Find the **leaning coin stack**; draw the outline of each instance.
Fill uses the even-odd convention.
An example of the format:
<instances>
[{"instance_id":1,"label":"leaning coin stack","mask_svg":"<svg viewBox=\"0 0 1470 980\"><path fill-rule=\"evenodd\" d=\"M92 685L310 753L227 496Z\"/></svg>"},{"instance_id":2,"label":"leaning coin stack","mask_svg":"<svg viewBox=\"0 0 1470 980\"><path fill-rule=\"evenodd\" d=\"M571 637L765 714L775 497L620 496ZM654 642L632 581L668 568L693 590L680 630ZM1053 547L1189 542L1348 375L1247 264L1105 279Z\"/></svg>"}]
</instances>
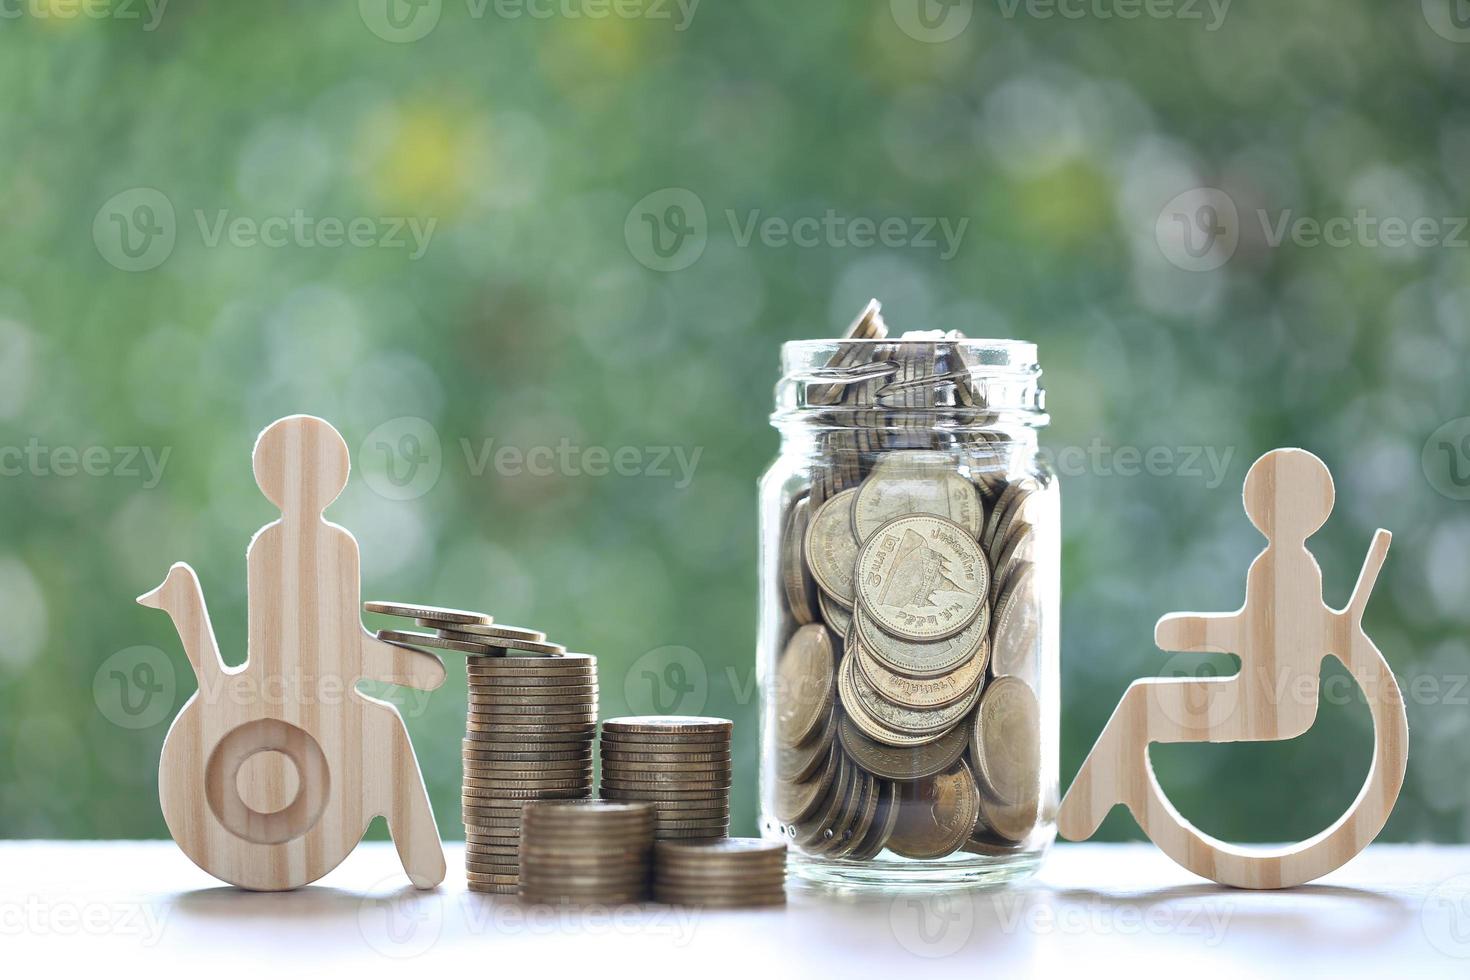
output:
<instances>
[{"instance_id":1,"label":"leaning coin stack","mask_svg":"<svg viewBox=\"0 0 1470 980\"><path fill-rule=\"evenodd\" d=\"M733 723L727 719L665 716L640 716L606 720L602 726L601 753L601 794L604 799L652 803L656 813L656 834L659 840L690 840L722 838L728 835L731 774L731 742Z\"/></svg>"},{"instance_id":2,"label":"leaning coin stack","mask_svg":"<svg viewBox=\"0 0 1470 980\"><path fill-rule=\"evenodd\" d=\"M963 849L992 854L1019 846L1037 822L1040 791L1040 711L1036 696L1040 610L1032 556L1035 482L1007 476L1004 440L971 431L946 443L935 416L971 408L978 398L963 362L942 333L923 342L889 341L839 348L838 360L855 381L820 392L825 404L887 408L880 417L847 411L844 424L878 426L879 442L842 443L813 465L812 490L792 501L784 518L780 581L787 621L774 707L779 755L773 807L791 840L808 853L866 861L886 850L914 859L935 859ZM904 434L908 416L917 417L912 441Z\"/></svg>"},{"instance_id":3,"label":"leaning coin stack","mask_svg":"<svg viewBox=\"0 0 1470 980\"><path fill-rule=\"evenodd\" d=\"M494 624L491 617L480 613L392 603L368 603L369 611L411 618L434 633L397 630L380 630L381 639L403 645L468 653L468 717L463 749L462 813L466 832L466 873L471 890L514 894L518 887L521 810L528 801L550 799L584 799L591 795L593 776L592 750L596 727L598 688L595 657L567 651L538 631Z\"/></svg>"},{"instance_id":4,"label":"leaning coin stack","mask_svg":"<svg viewBox=\"0 0 1470 980\"><path fill-rule=\"evenodd\" d=\"M752 908L785 904L786 845L750 838L731 838L708 842L660 841L654 847L654 898L670 905L722 908Z\"/></svg>"},{"instance_id":5,"label":"leaning coin stack","mask_svg":"<svg viewBox=\"0 0 1470 980\"><path fill-rule=\"evenodd\" d=\"M537 802L525 806L524 829L520 858L520 894L525 900L541 904L567 903L609 905L642 901L647 895L653 847L653 808L646 804L584 801L580 802Z\"/></svg>"}]
</instances>

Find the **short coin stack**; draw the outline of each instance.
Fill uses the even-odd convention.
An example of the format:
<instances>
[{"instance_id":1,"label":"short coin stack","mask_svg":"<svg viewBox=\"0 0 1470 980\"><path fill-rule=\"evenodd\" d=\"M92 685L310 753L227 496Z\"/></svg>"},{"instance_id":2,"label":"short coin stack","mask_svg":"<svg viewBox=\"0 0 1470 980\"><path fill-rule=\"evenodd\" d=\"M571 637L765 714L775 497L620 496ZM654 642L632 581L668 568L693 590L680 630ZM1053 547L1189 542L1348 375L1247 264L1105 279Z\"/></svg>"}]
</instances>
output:
<instances>
[{"instance_id":1,"label":"short coin stack","mask_svg":"<svg viewBox=\"0 0 1470 980\"><path fill-rule=\"evenodd\" d=\"M606 800L651 802L656 812L656 835L659 840L709 840L728 836L732 722L728 719L666 716L640 716L606 720L603 724L601 744L602 771L601 795Z\"/></svg>"},{"instance_id":2,"label":"short coin stack","mask_svg":"<svg viewBox=\"0 0 1470 980\"><path fill-rule=\"evenodd\" d=\"M654 829L654 813L651 805L587 801L583 802L539 802L526 805L520 859L520 894L525 900L540 904L614 905L641 901L647 897Z\"/></svg>"},{"instance_id":3,"label":"short coin stack","mask_svg":"<svg viewBox=\"0 0 1470 980\"><path fill-rule=\"evenodd\" d=\"M592 746L595 739L598 693L595 658L549 643L539 631L498 625L482 613L394 603L367 603L369 612L411 618L436 632L380 630L379 638L403 645L450 650L468 654L469 703L463 753L462 813L466 832L466 872L470 890L513 895L518 889L521 810L528 801L550 799L584 799L592 795Z\"/></svg>"},{"instance_id":4,"label":"short coin stack","mask_svg":"<svg viewBox=\"0 0 1470 980\"><path fill-rule=\"evenodd\" d=\"M784 844L748 838L729 838L710 842L660 841L654 849L654 896L657 901L674 905L721 908L747 908L784 905L786 900L784 888L786 848Z\"/></svg>"}]
</instances>

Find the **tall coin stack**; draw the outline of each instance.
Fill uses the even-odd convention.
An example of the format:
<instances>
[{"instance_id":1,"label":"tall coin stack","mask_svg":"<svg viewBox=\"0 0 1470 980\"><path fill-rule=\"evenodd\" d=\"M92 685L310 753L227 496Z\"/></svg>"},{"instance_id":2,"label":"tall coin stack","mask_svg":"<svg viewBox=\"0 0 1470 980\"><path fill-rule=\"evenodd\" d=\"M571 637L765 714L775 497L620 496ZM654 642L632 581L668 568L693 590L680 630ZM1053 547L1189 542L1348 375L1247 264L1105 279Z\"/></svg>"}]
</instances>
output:
<instances>
[{"instance_id":1,"label":"tall coin stack","mask_svg":"<svg viewBox=\"0 0 1470 980\"><path fill-rule=\"evenodd\" d=\"M529 800L590 798L593 782L592 754L598 706L598 684L595 657L567 651L538 631L494 624L491 617L481 613L396 603L367 603L367 611L412 619L434 633L383 629L378 637L401 645L449 650L469 655L467 731L463 743L462 813L466 832L466 873L470 890L511 895L518 891L521 811Z\"/></svg>"},{"instance_id":2,"label":"tall coin stack","mask_svg":"<svg viewBox=\"0 0 1470 980\"><path fill-rule=\"evenodd\" d=\"M647 897L654 829L653 810L650 805L590 801L561 803L539 802L526 805L520 860L520 893L523 899L540 904L568 903L609 905L638 902Z\"/></svg>"},{"instance_id":3,"label":"tall coin stack","mask_svg":"<svg viewBox=\"0 0 1470 980\"><path fill-rule=\"evenodd\" d=\"M832 384L808 386L807 401L828 414L809 492L793 498L784 515L780 578L787 637L777 670L775 812L790 840L808 853L866 861L886 850L913 859L934 859L962 850L996 854L1021 845L1037 821L1040 789L1040 708L1035 692L1040 636L1039 588L1032 560L1035 482L1011 477L1006 436L978 428L981 401L954 333L915 334L889 340L875 304L869 304L831 358Z\"/></svg>"},{"instance_id":4,"label":"tall coin stack","mask_svg":"<svg viewBox=\"0 0 1470 980\"><path fill-rule=\"evenodd\" d=\"M660 902L676 905L721 908L752 908L785 904L785 844L748 838L731 838L709 842L661 841L654 848L654 898Z\"/></svg>"},{"instance_id":5,"label":"tall coin stack","mask_svg":"<svg viewBox=\"0 0 1470 980\"><path fill-rule=\"evenodd\" d=\"M601 796L607 800L648 802L656 812L656 835L659 840L705 840L727 837L729 826L729 792L731 781L731 743L733 723L728 719L666 716L640 716L606 720L602 726L601 753Z\"/></svg>"}]
</instances>

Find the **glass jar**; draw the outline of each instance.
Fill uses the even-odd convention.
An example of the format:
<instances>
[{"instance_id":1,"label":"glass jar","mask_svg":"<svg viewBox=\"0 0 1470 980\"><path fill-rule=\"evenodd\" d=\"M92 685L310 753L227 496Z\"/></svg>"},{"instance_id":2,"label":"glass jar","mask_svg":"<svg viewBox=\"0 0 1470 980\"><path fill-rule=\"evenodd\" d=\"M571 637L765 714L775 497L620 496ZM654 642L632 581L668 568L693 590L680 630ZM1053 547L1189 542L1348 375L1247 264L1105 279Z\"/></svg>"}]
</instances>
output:
<instances>
[{"instance_id":1,"label":"glass jar","mask_svg":"<svg viewBox=\"0 0 1470 980\"><path fill-rule=\"evenodd\" d=\"M1032 874L1054 838L1057 789L1060 518L1058 478L1038 454L1037 431L1047 423L1034 344L1012 341L977 341L935 332L889 340L880 326L865 339L787 342L772 422L782 435L781 453L760 481L761 597L758 670L761 698L761 825L763 835L789 844L793 874L826 884L929 888L996 883Z\"/></svg>"}]
</instances>

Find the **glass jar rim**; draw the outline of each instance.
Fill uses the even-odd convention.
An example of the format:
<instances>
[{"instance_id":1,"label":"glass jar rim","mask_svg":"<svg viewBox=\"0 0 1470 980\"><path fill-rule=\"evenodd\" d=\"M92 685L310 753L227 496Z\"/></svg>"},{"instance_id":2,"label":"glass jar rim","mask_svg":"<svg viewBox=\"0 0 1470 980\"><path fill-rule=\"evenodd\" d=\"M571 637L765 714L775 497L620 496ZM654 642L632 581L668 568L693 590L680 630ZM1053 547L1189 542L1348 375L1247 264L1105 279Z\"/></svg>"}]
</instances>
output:
<instances>
[{"instance_id":1,"label":"glass jar rim","mask_svg":"<svg viewBox=\"0 0 1470 980\"><path fill-rule=\"evenodd\" d=\"M786 422L820 423L847 415L847 425L882 426L883 407L901 407L909 425L931 423L942 426L979 429L1017 425L1040 429L1049 423L1036 343L1018 340L957 338L932 336L873 339L828 339L787 341L781 347L782 377L775 390L775 410L770 420L780 428ZM902 348L905 354L932 352L935 363L947 359L947 369L932 376L935 391L953 391L962 383L971 398L964 404L950 402L920 409L910 404L883 405L884 388L895 394L930 386L923 377L876 386L877 405L835 405L831 394L846 385L874 383L898 373L898 361L879 356L884 348ZM844 364L840 353L872 349L874 356L851 366Z\"/></svg>"}]
</instances>

